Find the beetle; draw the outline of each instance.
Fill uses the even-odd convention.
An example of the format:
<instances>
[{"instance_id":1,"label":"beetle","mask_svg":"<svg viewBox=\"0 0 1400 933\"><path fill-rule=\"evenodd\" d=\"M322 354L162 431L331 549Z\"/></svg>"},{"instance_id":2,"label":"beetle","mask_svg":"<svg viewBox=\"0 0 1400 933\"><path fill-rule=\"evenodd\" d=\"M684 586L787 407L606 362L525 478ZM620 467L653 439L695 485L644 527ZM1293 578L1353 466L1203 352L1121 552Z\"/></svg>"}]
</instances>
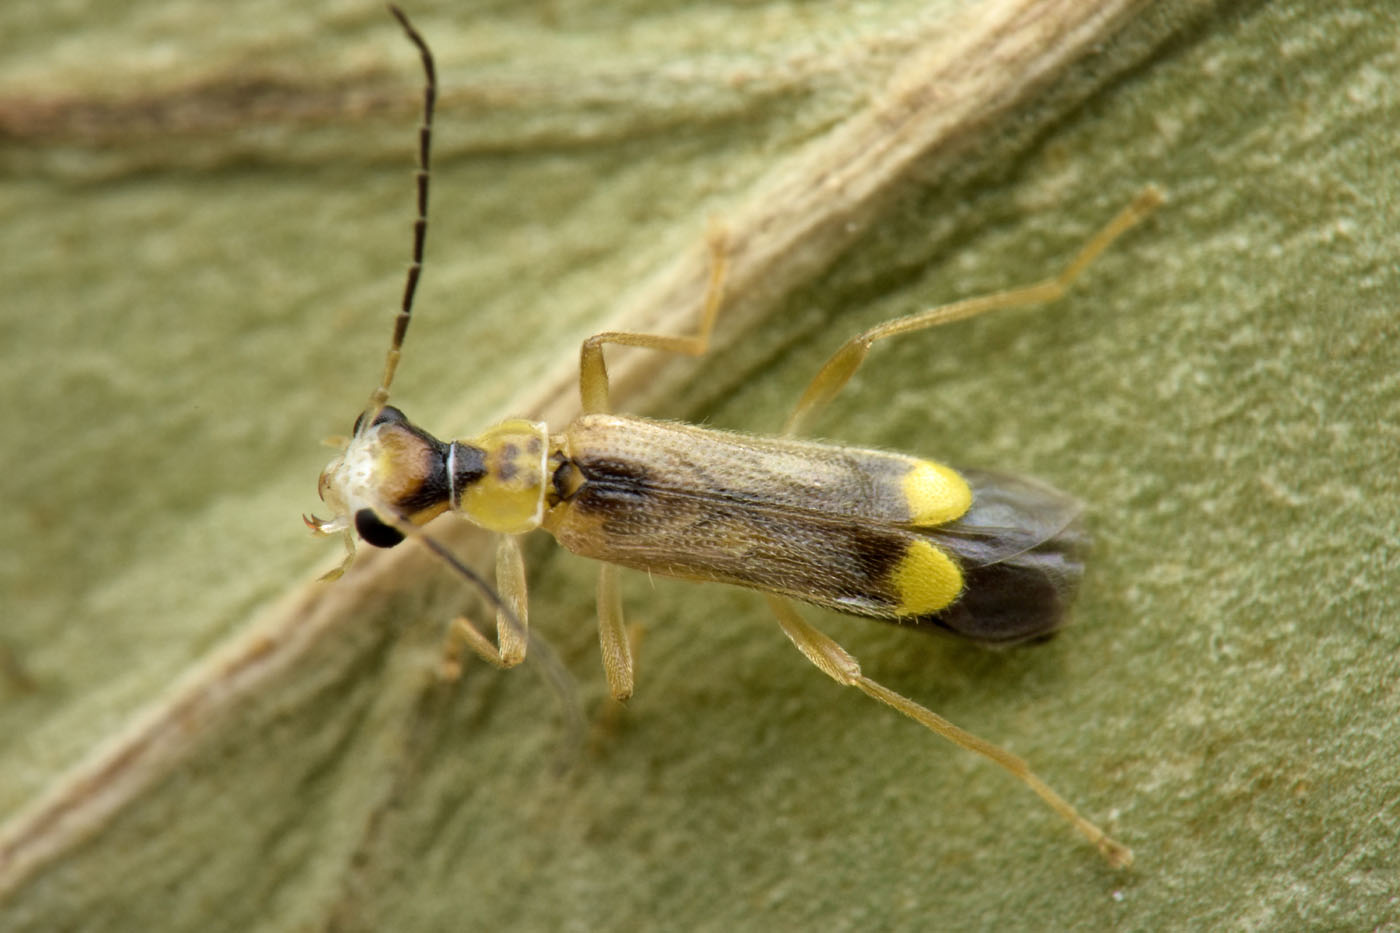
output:
<instances>
[{"instance_id":1,"label":"beetle","mask_svg":"<svg viewBox=\"0 0 1400 933\"><path fill-rule=\"evenodd\" d=\"M520 664L528 647L527 586L518 536L542 527L573 553L599 560L598 601L601 654L611 693L622 700L633 693L633 665L618 586L619 566L691 580L732 584L763 592L789 640L824 673L885 703L953 742L993 760L1023 781L1119 867L1131 863L1132 852L1082 816L1016 757L864 675L855 657L800 616L793 600L918 629L946 631L978 642L1004 644L1046 638L1061 626L1080 581L1088 541L1077 500L1037 481L991 471L957 470L932 460L904 454L793 438L803 421L846 386L875 343L998 309L1055 300L1109 244L1163 202L1162 192L1150 185L1083 246L1059 275L1033 285L944 305L879 325L848 339L811 380L779 437L756 436L611 412L604 346L621 345L694 356L704 354L723 301L725 254L722 236L713 238L710 278L699 330L689 337L607 331L585 339L580 354L581 415L558 432L526 419L507 420L472 438L442 442L388 403L422 269L427 223L430 143L437 87L431 50L400 9L390 7L421 58L426 80L418 157L417 204L412 259L382 376L340 453L321 473L318 492L333 515L304 520L316 535L342 535L348 553L336 576L353 562L356 538L383 549L415 536L480 588L497 609L495 643L467 619L457 619L453 631L479 655L500 668ZM496 585L494 589L421 527L449 510L498 535Z\"/></svg>"}]
</instances>

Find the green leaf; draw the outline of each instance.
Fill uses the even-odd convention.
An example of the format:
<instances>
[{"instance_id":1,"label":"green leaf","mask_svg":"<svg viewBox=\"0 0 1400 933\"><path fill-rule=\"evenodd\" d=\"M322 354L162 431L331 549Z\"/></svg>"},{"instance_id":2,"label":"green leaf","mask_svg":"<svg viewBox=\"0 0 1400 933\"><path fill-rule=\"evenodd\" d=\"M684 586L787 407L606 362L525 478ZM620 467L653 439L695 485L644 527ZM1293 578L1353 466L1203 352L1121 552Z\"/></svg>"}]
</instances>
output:
<instances>
[{"instance_id":1,"label":"green leaf","mask_svg":"<svg viewBox=\"0 0 1400 933\"><path fill-rule=\"evenodd\" d=\"M593 568L537 534L527 547L532 619L577 680L590 731L573 756L554 693L529 671L500 672L473 661L456 684L436 677L445 622L457 611L485 617L469 590L416 547L366 555L336 584L312 582L341 556L304 533L326 435L346 432L379 371L409 249L418 62L389 17L371 4L316 11L161 4L0 11L0 268L3 272L4 620L0 628L0 926L7 930L106 929L1374 929L1395 921L1400 378L1396 342L1397 17L1388 4L993 1L978 3L412 6L408 11L437 53L441 76L427 268L394 397L421 425L465 436L507 415L571 417L579 341L603 328L685 333L699 311L711 237L723 233L731 272L714 352L698 363L612 348L608 360L625 410L771 432L822 362L858 329L927 306L1043 279L1149 181L1172 200L1099 260L1067 299L882 344L813 433L1037 476L1086 500L1098 546L1073 626L1049 644L997 653L810 611L878 679L1014 753L1138 854L1132 870L1115 872L1013 779L814 671L750 593L625 575L628 618L643 625L636 697L623 709L606 698L594 633ZM487 540L446 517L432 531L487 567Z\"/></svg>"}]
</instances>

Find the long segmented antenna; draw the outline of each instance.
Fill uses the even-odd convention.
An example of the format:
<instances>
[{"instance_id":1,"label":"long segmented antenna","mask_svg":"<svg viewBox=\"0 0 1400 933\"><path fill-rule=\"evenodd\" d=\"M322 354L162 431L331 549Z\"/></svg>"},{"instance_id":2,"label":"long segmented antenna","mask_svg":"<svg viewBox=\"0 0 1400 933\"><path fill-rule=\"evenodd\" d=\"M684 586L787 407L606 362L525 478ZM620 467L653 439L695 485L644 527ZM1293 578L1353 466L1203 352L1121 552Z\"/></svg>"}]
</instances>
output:
<instances>
[{"instance_id":1,"label":"long segmented antenna","mask_svg":"<svg viewBox=\"0 0 1400 933\"><path fill-rule=\"evenodd\" d=\"M390 388L400 359L402 346L411 317L413 303L422 269L427 228L431 137L437 90L437 79L434 59L426 42L399 7L390 3L388 8L419 52L425 76L423 117L419 128L418 169L416 176L417 204L411 262L407 271L400 311L397 316L380 383L371 395L367 407L367 416L362 423L371 426L388 401Z\"/></svg>"},{"instance_id":2,"label":"long segmented antenna","mask_svg":"<svg viewBox=\"0 0 1400 933\"><path fill-rule=\"evenodd\" d=\"M380 383L370 396L365 415L356 423L366 429L371 428L388 401L390 387L398 366L423 265L427 226L432 126L437 95L436 67L430 48L402 10L391 2L387 7L420 54L425 78L423 114L419 129L418 168L416 175L417 203L411 261L407 271L403 293ZM519 615L485 579L432 535L386 504L376 503L372 510L382 520L407 537L414 537L457 574L474 587L504 618L518 640L529 644L532 666L558 697L572 748L580 743L585 727L574 680L555 650L537 633L528 631ZM353 556L353 529L345 532ZM306 522L316 531L323 523L309 518ZM566 762L573 757L567 750L561 760Z\"/></svg>"}]
</instances>

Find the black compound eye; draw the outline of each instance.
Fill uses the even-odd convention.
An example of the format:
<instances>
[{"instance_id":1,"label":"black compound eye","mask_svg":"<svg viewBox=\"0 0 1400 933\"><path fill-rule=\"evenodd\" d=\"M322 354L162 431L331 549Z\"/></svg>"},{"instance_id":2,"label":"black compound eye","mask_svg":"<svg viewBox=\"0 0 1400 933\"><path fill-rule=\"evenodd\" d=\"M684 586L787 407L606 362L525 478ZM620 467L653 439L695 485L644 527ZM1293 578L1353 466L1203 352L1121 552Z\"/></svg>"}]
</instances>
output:
<instances>
[{"instance_id":1,"label":"black compound eye","mask_svg":"<svg viewBox=\"0 0 1400 933\"><path fill-rule=\"evenodd\" d=\"M397 423L407 423L408 419L401 410L393 406L386 405L372 423L376 425L392 422ZM361 412L355 421L351 433L358 435L363 427L367 412Z\"/></svg>"},{"instance_id":2,"label":"black compound eye","mask_svg":"<svg viewBox=\"0 0 1400 933\"><path fill-rule=\"evenodd\" d=\"M375 547L386 548L393 547L404 540L404 535L394 527L383 522L372 509L366 508L356 512L354 521L356 530L360 537L367 543Z\"/></svg>"}]
</instances>

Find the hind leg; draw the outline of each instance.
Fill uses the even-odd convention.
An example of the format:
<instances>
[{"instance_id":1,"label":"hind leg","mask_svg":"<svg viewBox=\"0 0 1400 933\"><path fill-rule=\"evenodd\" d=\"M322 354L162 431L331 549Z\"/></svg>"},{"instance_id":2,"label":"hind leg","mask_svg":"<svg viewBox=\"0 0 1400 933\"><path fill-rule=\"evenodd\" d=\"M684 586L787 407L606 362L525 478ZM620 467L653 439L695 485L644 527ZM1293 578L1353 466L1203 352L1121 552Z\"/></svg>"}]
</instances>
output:
<instances>
[{"instance_id":1,"label":"hind leg","mask_svg":"<svg viewBox=\"0 0 1400 933\"><path fill-rule=\"evenodd\" d=\"M1030 285L951 303L883 323L851 338L834 353L808 385L784 426L783 435L795 434L810 415L831 401L850 380L863 363L872 345L880 340L927 329L1001 309L1053 301L1063 295L1078 277L1114 240L1143 219L1165 200L1163 193L1154 186L1148 186L1125 208L1085 243L1071 262L1055 276Z\"/></svg>"},{"instance_id":2,"label":"hind leg","mask_svg":"<svg viewBox=\"0 0 1400 933\"><path fill-rule=\"evenodd\" d=\"M1065 800L1036 775L1022 759L962 729L928 709L864 675L857 660L836 642L802 619L791 603L781 597L769 596L768 600L784 632L799 650L817 667L838 683L856 688L902 713L938 735L999 765L1025 784L1099 849L1106 859L1115 867L1125 867L1132 863L1132 852L1129 848L1113 840L1094 824L1083 817Z\"/></svg>"}]
</instances>

